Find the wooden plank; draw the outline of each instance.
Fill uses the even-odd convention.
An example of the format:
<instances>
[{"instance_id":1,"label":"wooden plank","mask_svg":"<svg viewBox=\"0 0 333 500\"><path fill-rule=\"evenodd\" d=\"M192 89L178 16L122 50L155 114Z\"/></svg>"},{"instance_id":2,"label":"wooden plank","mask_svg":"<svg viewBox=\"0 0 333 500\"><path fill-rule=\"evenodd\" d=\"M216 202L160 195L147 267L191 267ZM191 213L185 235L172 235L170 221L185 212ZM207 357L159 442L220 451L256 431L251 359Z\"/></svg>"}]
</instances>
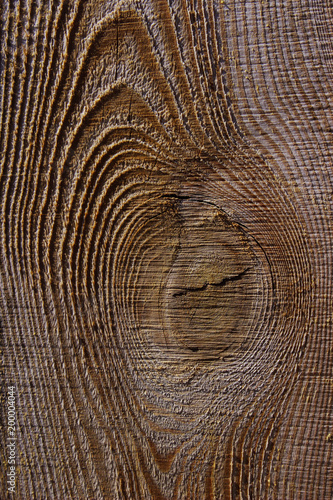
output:
<instances>
[{"instance_id":1,"label":"wooden plank","mask_svg":"<svg viewBox=\"0 0 333 500\"><path fill-rule=\"evenodd\" d=\"M333 121L332 6L329 1L181 0L27 2L5 0L1 6L0 77L1 142L0 199L0 297L2 366L1 421L1 498L38 499L333 499L332 188Z\"/></svg>"}]
</instances>

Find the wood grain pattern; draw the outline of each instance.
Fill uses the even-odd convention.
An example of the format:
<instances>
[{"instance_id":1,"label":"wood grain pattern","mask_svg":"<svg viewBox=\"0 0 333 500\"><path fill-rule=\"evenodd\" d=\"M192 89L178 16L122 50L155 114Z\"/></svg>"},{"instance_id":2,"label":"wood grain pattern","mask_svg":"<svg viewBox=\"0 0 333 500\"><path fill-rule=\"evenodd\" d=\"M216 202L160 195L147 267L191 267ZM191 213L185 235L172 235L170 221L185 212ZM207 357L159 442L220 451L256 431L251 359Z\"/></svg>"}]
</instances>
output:
<instances>
[{"instance_id":1,"label":"wood grain pattern","mask_svg":"<svg viewBox=\"0 0 333 500\"><path fill-rule=\"evenodd\" d=\"M1 498L13 498L7 488L5 384L17 389L17 451L16 498L23 499L324 499L333 498L332 248L333 60L332 4L328 1L186 0L51 0L6 0L1 4L0 65L1 146L0 197L0 300L3 386L1 412Z\"/></svg>"}]
</instances>

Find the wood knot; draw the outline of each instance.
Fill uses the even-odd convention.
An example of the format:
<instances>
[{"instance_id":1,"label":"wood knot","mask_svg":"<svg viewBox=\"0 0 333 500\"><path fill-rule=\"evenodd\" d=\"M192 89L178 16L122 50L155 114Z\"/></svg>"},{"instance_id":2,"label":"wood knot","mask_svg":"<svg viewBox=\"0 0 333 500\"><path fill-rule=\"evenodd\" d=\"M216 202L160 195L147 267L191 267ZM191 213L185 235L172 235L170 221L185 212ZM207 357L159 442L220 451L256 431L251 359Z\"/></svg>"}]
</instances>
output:
<instances>
[{"instance_id":1,"label":"wood knot","mask_svg":"<svg viewBox=\"0 0 333 500\"><path fill-rule=\"evenodd\" d=\"M165 234L160 240L160 244L164 245L165 251L160 250L160 258L150 258L150 266L146 267L145 286L141 288L146 296L144 309L143 322L148 329L154 342L164 347L175 356L184 356L199 360L209 360L216 359L237 350L246 339L254 321L258 296L261 292L258 277L259 270L258 261L249 239L242 228L231 220L213 204L185 197L173 201L172 210L165 210L160 226L164 228ZM157 303L147 296L158 289L159 293Z\"/></svg>"}]
</instances>

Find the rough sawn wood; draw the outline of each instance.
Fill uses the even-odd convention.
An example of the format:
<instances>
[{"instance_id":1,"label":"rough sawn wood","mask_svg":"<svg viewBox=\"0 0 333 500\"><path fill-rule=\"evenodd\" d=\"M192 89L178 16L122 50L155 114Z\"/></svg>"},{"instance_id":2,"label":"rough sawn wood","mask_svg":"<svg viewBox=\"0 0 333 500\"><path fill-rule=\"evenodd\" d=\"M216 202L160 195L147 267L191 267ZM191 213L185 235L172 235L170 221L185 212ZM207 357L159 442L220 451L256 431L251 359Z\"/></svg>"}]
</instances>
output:
<instances>
[{"instance_id":1,"label":"rough sawn wood","mask_svg":"<svg viewBox=\"0 0 333 500\"><path fill-rule=\"evenodd\" d=\"M6 0L1 4L0 65L1 156L0 175L0 301L3 386L1 412L1 498L12 498L7 489L7 386L15 386L17 420L16 499L199 499L327 500L333 497L332 183L333 125L333 59L332 4L327 0L281 1L241 0L44 1Z\"/></svg>"}]
</instances>

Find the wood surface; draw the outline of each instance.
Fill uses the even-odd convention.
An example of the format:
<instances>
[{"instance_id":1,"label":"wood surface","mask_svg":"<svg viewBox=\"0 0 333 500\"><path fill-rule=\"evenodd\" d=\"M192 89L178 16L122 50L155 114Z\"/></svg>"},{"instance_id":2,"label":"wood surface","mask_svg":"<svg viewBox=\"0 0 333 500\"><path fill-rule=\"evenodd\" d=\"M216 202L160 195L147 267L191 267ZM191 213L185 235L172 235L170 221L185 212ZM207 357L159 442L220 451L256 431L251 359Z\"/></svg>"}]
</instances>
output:
<instances>
[{"instance_id":1,"label":"wood surface","mask_svg":"<svg viewBox=\"0 0 333 500\"><path fill-rule=\"evenodd\" d=\"M87 0L4 0L1 4L0 61L1 161L0 170L0 296L2 371L1 440L1 499L190 499L332 500L333 496L332 186L333 124L333 8L330 0L143 0L139 1ZM6 386L15 386L17 420L16 493L9 493L6 484Z\"/></svg>"}]
</instances>

